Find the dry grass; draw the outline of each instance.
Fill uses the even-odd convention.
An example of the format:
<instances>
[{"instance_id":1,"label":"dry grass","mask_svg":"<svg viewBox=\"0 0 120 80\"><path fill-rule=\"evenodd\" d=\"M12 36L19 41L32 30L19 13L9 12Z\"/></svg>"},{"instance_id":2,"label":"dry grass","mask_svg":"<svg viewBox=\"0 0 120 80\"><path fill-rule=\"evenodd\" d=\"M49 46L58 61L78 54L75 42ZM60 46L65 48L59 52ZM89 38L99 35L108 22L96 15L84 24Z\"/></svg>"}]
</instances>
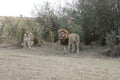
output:
<instances>
[{"instance_id":1,"label":"dry grass","mask_svg":"<svg viewBox=\"0 0 120 80\"><path fill-rule=\"evenodd\" d=\"M79 55L74 54L68 55L64 55L61 51L57 50L57 51L53 48L44 47L42 48L36 47L38 48L26 49L20 49L13 47L11 48L0 48L0 80L119 80L120 78L120 59L118 58L109 58L97 56L93 56L94 53L95 55L100 48L96 48L93 50L89 49L81 51ZM88 55L88 54L92 54L92 55Z\"/></svg>"}]
</instances>

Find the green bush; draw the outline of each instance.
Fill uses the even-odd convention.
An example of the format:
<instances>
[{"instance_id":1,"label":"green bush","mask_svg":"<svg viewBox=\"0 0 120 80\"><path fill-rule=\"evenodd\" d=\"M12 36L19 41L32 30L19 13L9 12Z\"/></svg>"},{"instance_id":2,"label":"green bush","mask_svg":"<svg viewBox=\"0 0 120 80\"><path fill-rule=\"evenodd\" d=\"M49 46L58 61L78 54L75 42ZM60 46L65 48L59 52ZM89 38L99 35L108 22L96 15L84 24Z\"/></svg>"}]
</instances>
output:
<instances>
[{"instance_id":1,"label":"green bush","mask_svg":"<svg viewBox=\"0 0 120 80\"><path fill-rule=\"evenodd\" d=\"M1 36L5 38L6 39L2 39L1 37L0 42L11 43L15 44L20 43L21 43L23 39L23 35L26 30L31 31L34 35L36 39L36 35L38 40L39 39L41 39L37 37L41 37L37 35L39 34L40 36L41 30L40 31L41 27L38 23L33 20L35 19L32 20L28 18L20 18L16 19L13 17L6 17L4 21L1 23L3 24L2 27L3 28L2 31Z\"/></svg>"},{"instance_id":2,"label":"green bush","mask_svg":"<svg viewBox=\"0 0 120 80\"><path fill-rule=\"evenodd\" d=\"M113 30L109 35L108 33L106 38L107 44L110 49L113 49L116 43L116 39L117 41L116 36L116 34Z\"/></svg>"}]
</instances>

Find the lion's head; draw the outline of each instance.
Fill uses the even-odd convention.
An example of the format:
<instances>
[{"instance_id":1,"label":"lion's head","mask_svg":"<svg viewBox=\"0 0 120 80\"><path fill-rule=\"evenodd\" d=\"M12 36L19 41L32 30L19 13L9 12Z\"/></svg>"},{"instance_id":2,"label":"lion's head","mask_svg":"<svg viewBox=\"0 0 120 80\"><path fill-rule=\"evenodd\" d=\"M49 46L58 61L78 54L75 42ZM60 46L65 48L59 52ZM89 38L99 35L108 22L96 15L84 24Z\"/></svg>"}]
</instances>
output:
<instances>
[{"instance_id":1,"label":"lion's head","mask_svg":"<svg viewBox=\"0 0 120 80\"><path fill-rule=\"evenodd\" d=\"M60 41L61 44L64 45L68 45L68 31L65 29L60 29L58 32L58 37Z\"/></svg>"},{"instance_id":2,"label":"lion's head","mask_svg":"<svg viewBox=\"0 0 120 80\"><path fill-rule=\"evenodd\" d=\"M62 29L58 30L58 38L60 39L64 39L68 38L68 31L65 29Z\"/></svg>"}]
</instances>

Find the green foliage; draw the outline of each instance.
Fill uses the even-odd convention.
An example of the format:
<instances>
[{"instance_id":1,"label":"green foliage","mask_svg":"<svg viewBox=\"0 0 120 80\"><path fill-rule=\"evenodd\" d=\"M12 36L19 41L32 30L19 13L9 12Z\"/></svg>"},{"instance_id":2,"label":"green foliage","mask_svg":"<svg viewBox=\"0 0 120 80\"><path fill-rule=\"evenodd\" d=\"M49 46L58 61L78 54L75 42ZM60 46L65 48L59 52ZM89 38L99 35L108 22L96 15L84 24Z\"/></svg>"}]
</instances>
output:
<instances>
[{"instance_id":1,"label":"green foliage","mask_svg":"<svg viewBox=\"0 0 120 80\"><path fill-rule=\"evenodd\" d=\"M118 0L76 0L76 4L73 9L72 11L71 9L71 13L72 14L68 15L74 18L74 23L80 25L81 25L82 29L84 34L83 33L85 43L88 44L89 44L93 41L98 40L102 41L105 37L106 33L111 33L109 32L113 31L117 32L120 27L120 21L119 23L120 19L120 1ZM68 13L70 13L69 11Z\"/></svg>"},{"instance_id":2,"label":"green foliage","mask_svg":"<svg viewBox=\"0 0 120 80\"><path fill-rule=\"evenodd\" d=\"M42 30L41 37L45 40L50 42L58 40L57 39L57 32L59 28L59 26L58 19L53 10L51 6L50 8L50 3L46 2L45 3L45 4L40 7L37 7L36 5L37 15L37 21L41 26L42 24Z\"/></svg>"},{"instance_id":3,"label":"green foliage","mask_svg":"<svg viewBox=\"0 0 120 80\"><path fill-rule=\"evenodd\" d=\"M3 43L5 40L5 38L3 37L0 38L0 43Z\"/></svg>"},{"instance_id":4,"label":"green foliage","mask_svg":"<svg viewBox=\"0 0 120 80\"><path fill-rule=\"evenodd\" d=\"M24 18L20 18L6 17L4 21L2 22L2 26L1 27L2 31L1 35L0 40L1 43L5 42L6 43L13 43L14 44L22 42L23 38L23 35L26 30L30 31L34 33L35 29L37 32L37 34L35 34L35 39L36 37L36 35L39 34L40 32L40 26L36 21L35 23L34 19Z\"/></svg>"},{"instance_id":5,"label":"green foliage","mask_svg":"<svg viewBox=\"0 0 120 80\"><path fill-rule=\"evenodd\" d=\"M18 35L17 31L17 27L18 23L17 21L13 21L13 19L9 17L6 17L2 24L4 25L2 25L3 29L2 34L3 39L4 37L6 41L9 42L15 42L15 41L17 37L17 33Z\"/></svg>"},{"instance_id":6,"label":"green foliage","mask_svg":"<svg viewBox=\"0 0 120 80\"><path fill-rule=\"evenodd\" d=\"M107 39L107 44L110 49L113 49L116 43L116 37L117 37L115 32L113 31L109 34L107 34L106 41Z\"/></svg>"}]
</instances>

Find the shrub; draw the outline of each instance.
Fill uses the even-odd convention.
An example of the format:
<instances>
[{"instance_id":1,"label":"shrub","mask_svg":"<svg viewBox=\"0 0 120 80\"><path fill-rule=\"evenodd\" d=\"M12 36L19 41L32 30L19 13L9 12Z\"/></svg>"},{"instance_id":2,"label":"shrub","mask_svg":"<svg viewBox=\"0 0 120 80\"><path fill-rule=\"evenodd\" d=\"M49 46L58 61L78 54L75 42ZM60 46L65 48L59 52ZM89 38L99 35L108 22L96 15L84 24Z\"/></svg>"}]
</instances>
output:
<instances>
[{"instance_id":1,"label":"shrub","mask_svg":"<svg viewBox=\"0 0 120 80\"><path fill-rule=\"evenodd\" d=\"M117 40L116 38L116 34L113 30L109 35L108 33L106 39L108 47L111 49L113 49L115 45Z\"/></svg>"}]
</instances>

